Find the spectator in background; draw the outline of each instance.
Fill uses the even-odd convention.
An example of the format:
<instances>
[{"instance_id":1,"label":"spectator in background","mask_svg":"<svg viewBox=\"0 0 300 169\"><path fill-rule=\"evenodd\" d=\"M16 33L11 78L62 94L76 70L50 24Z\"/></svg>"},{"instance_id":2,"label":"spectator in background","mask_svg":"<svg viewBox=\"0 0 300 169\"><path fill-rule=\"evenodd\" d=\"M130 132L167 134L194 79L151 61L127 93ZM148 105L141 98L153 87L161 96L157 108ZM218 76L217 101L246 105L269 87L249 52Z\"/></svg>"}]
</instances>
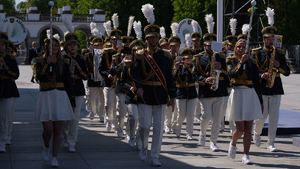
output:
<instances>
[{"instance_id":1,"label":"spectator in background","mask_svg":"<svg viewBox=\"0 0 300 169\"><path fill-rule=\"evenodd\" d=\"M32 43L32 47L29 49L29 53L28 64L31 64L32 66L33 74L32 72L31 82L34 83L35 83L35 76L36 74L34 66L36 61L35 62L36 58L37 56L38 58L38 51L36 41L33 41Z\"/></svg>"}]
</instances>

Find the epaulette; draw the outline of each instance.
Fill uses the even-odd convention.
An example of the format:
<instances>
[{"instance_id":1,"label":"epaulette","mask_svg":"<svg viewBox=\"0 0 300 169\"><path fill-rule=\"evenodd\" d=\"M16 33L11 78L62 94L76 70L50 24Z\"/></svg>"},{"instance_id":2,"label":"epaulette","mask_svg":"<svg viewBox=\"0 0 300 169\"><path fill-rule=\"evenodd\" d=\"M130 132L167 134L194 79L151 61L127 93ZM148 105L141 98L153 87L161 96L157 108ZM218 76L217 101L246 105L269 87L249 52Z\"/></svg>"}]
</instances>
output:
<instances>
[{"instance_id":1,"label":"epaulette","mask_svg":"<svg viewBox=\"0 0 300 169\"><path fill-rule=\"evenodd\" d=\"M262 48L263 47L259 47L257 48L253 48L251 51L252 54L258 54L259 52Z\"/></svg>"},{"instance_id":2,"label":"epaulette","mask_svg":"<svg viewBox=\"0 0 300 169\"><path fill-rule=\"evenodd\" d=\"M110 47L108 48L103 48L103 52L108 52L114 50Z\"/></svg>"},{"instance_id":3,"label":"epaulette","mask_svg":"<svg viewBox=\"0 0 300 169\"><path fill-rule=\"evenodd\" d=\"M168 50L162 49L162 50L164 54L164 56L169 57L167 58L172 58L171 54Z\"/></svg>"},{"instance_id":4,"label":"epaulette","mask_svg":"<svg viewBox=\"0 0 300 169\"><path fill-rule=\"evenodd\" d=\"M117 58L121 56L121 53L117 53L112 55L113 58Z\"/></svg>"},{"instance_id":5,"label":"epaulette","mask_svg":"<svg viewBox=\"0 0 300 169\"><path fill-rule=\"evenodd\" d=\"M200 56L206 55L204 54L207 52L203 51L199 53L199 57Z\"/></svg>"}]
</instances>

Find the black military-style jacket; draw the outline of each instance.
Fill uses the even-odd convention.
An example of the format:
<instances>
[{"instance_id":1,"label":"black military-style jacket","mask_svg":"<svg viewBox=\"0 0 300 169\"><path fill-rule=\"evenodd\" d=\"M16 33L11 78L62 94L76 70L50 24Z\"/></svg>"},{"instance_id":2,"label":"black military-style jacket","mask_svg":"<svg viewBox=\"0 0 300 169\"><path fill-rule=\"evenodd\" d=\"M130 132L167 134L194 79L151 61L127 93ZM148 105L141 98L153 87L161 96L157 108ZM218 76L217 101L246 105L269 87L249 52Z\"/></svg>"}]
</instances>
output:
<instances>
[{"instance_id":1,"label":"black military-style jacket","mask_svg":"<svg viewBox=\"0 0 300 169\"><path fill-rule=\"evenodd\" d=\"M19 93L16 85L15 80L18 79L19 75L19 69L15 58L10 57L12 56L6 55L3 59L5 63L6 66L4 66L0 67L0 98L4 98L19 97Z\"/></svg>"},{"instance_id":2,"label":"black military-style jacket","mask_svg":"<svg viewBox=\"0 0 300 169\"><path fill-rule=\"evenodd\" d=\"M239 59L232 55L228 57L227 57L226 61L228 74L230 78L232 87L233 86L246 86L250 88L254 88L259 98L261 105L262 103L261 83L261 81L259 75L258 69L253 59L248 59L245 63L241 64Z\"/></svg>"},{"instance_id":3,"label":"black military-style jacket","mask_svg":"<svg viewBox=\"0 0 300 169\"><path fill-rule=\"evenodd\" d=\"M216 97L228 96L228 92L227 88L229 87L229 79L227 73L226 62L225 58L220 55L221 54L216 53L215 55L216 61L221 63L221 67L222 71L220 75L218 89L215 91L211 90L211 84L199 85L198 96L199 98L203 98ZM199 60L195 62L198 64L196 65L197 79L199 81L205 82L206 78L210 77L211 75L211 57L207 52L203 51L197 56Z\"/></svg>"},{"instance_id":4,"label":"black military-style jacket","mask_svg":"<svg viewBox=\"0 0 300 169\"><path fill-rule=\"evenodd\" d=\"M112 84L114 83L114 80L109 79L108 76L109 74L114 75L116 75L116 72L114 66L115 68L116 64L113 64L112 58L115 53L116 55L117 51L115 50L110 48L108 49L104 49L102 59L100 63L99 70L99 71L103 78L104 79L103 84L104 87L112 87L116 84Z\"/></svg>"},{"instance_id":5,"label":"black military-style jacket","mask_svg":"<svg viewBox=\"0 0 300 169\"><path fill-rule=\"evenodd\" d=\"M176 94L175 81L172 75L172 64L170 60L170 53L162 49L158 48L156 52L152 56L162 72L166 81L166 85L167 89L164 88L158 78L152 70L150 66L146 61L144 57L145 53L142 50L137 52L137 54L135 57L135 61L133 67L133 78L136 83L137 88L142 88L144 92L142 97L139 102L150 105L155 105L166 104L169 98L175 98Z\"/></svg>"},{"instance_id":6,"label":"black military-style jacket","mask_svg":"<svg viewBox=\"0 0 300 169\"><path fill-rule=\"evenodd\" d=\"M83 80L87 80L87 69L85 61L80 55L78 55L74 58L69 57L71 56L65 55L64 56L64 61L68 66L70 70L69 71L71 76L70 80L66 83L66 90L69 96L74 97L79 96L83 96L85 95L85 91L84 87Z\"/></svg>"},{"instance_id":7,"label":"black military-style jacket","mask_svg":"<svg viewBox=\"0 0 300 169\"><path fill-rule=\"evenodd\" d=\"M274 85L272 88L268 88L266 84L266 80L262 79L262 94L265 95L283 95L284 93L283 87L282 85L282 81L279 74L283 74L285 76L289 76L290 72L290 69L287 63L285 56L285 51L281 49L276 48L275 51L275 60L279 62L280 64L279 68L277 68L273 67L273 73L277 73L274 81ZM252 54L259 71L260 74L263 74L264 72L268 72L269 67L270 59L272 55L273 51L268 51L268 50L261 47L252 50Z\"/></svg>"},{"instance_id":8,"label":"black military-style jacket","mask_svg":"<svg viewBox=\"0 0 300 169\"><path fill-rule=\"evenodd\" d=\"M129 89L132 87L136 87L132 77L132 69L131 65L128 65L124 66L121 73L120 78L117 82L116 93L126 93L125 104L137 104L137 97L136 93L134 93Z\"/></svg>"},{"instance_id":9,"label":"black military-style jacket","mask_svg":"<svg viewBox=\"0 0 300 169\"><path fill-rule=\"evenodd\" d=\"M47 63L47 62L46 58L40 57L36 59L36 67L35 65L36 71L36 76L37 80L39 83L39 87L40 91L47 91L56 89L59 90L65 90L65 85L70 79L70 74L68 65L64 62L63 58L62 58L56 63Z\"/></svg>"},{"instance_id":10,"label":"black military-style jacket","mask_svg":"<svg viewBox=\"0 0 300 169\"><path fill-rule=\"evenodd\" d=\"M194 65L184 65L182 64L181 66L180 64L176 70L175 68L174 77L176 81L176 99L192 99L197 98L197 93L195 83L196 79L196 75L194 71Z\"/></svg>"}]
</instances>

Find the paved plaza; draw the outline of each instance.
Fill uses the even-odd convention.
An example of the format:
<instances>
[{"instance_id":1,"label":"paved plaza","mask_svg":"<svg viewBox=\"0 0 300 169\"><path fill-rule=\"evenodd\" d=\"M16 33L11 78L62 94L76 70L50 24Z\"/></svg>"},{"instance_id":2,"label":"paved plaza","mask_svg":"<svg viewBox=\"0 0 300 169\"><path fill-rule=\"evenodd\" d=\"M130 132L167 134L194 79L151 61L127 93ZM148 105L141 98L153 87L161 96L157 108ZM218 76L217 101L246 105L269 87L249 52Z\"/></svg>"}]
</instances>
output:
<instances>
[{"instance_id":1,"label":"paved plaza","mask_svg":"<svg viewBox=\"0 0 300 169\"><path fill-rule=\"evenodd\" d=\"M259 148L252 144L250 157L253 163L246 166L241 163L242 154L238 153L235 160L227 158L227 151L231 135L227 132L221 133L219 137L219 146L222 151L216 152L212 152L209 148L209 137L207 137L206 147L197 147L197 140L199 133L199 124L195 123L194 138L192 141L186 141L185 135L178 139L172 134L165 134L163 140L161 159L163 165L160 169L168 169L233 168L273 168L277 169L292 168L300 168L300 147L293 145L292 138L298 135L280 135L276 141L278 152L271 153L266 150L266 136L262 137L264 144ZM139 160L137 151L133 149L123 140L119 139L115 133L110 133L106 132L104 124L101 124L97 119L91 120L85 117L87 114L83 109L81 113L82 117L80 122L79 137L79 141L76 153L70 153L62 147L58 158L59 160L61 169L145 169L150 168L150 162L143 162ZM43 161L41 156L42 144L42 132L41 123L34 120L34 113L36 98L38 91L38 85L30 83L31 74L31 70L30 66L20 66L21 75L17 82L21 96L17 101L12 144L8 148L6 153L0 154L0 169L42 169L51 168L49 164ZM283 78L284 87L286 95L282 97L281 109L287 111L296 113L300 113L300 75L296 74L292 74L289 78ZM238 145L238 149L242 151L241 138Z\"/></svg>"}]
</instances>

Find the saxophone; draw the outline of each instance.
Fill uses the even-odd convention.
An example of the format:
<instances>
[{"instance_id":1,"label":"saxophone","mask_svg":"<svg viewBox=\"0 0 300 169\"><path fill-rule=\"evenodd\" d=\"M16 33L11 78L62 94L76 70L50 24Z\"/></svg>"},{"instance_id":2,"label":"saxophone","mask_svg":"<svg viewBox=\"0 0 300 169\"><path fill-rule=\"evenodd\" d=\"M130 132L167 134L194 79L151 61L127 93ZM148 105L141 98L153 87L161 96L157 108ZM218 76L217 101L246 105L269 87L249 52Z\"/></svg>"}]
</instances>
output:
<instances>
[{"instance_id":1,"label":"saxophone","mask_svg":"<svg viewBox=\"0 0 300 169\"><path fill-rule=\"evenodd\" d=\"M275 56L275 52L276 50L274 46L273 45L273 50L271 56L268 69L269 78L267 80L266 87L268 88L272 88L274 84L275 79L277 72L278 71L274 71L274 66Z\"/></svg>"},{"instance_id":2,"label":"saxophone","mask_svg":"<svg viewBox=\"0 0 300 169\"><path fill-rule=\"evenodd\" d=\"M211 58L210 76L213 77L213 78L210 89L214 91L216 91L218 88L219 83L219 79L221 71L222 70L217 70L215 67L216 60L215 53L214 53Z\"/></svg>"}]
</instances>

